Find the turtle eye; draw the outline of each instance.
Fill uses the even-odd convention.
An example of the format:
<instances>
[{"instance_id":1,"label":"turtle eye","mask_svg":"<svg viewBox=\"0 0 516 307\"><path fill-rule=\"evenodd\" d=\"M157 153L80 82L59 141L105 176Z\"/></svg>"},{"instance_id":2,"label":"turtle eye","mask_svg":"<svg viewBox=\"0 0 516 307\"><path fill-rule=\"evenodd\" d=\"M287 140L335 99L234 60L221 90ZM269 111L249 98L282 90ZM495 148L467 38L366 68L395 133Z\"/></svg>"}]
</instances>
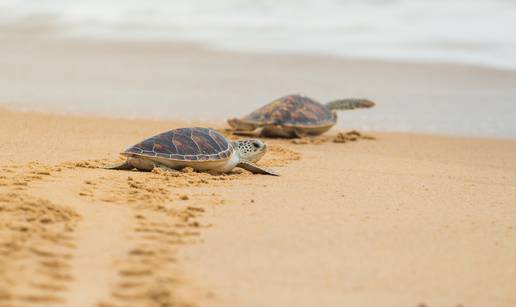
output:
<instances>
[{"instance_id":1,"label":"turtle eye","mask_svg":"<svg viewBox=\"0 0 516 307\"><path fill-rule=\"evenodd\" d=\"M260 148L260 144L256 142L253 142L253 145L255 149L256 149Z\"/></svg>"}]
</instances>

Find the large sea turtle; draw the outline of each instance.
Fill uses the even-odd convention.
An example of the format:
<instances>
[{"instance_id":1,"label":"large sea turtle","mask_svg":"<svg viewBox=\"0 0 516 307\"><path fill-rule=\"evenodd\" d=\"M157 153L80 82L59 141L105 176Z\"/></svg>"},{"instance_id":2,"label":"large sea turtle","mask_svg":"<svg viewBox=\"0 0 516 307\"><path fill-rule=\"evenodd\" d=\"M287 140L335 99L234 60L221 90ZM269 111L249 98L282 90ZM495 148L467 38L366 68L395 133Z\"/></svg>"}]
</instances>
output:
<instances>
[{"instance_id":1,"label":"large sea turtle","mask_svg":"<svg viewBox=\"0 0 516 307\"><path fill-rule=\"evenodd\" d=\"M308 97L297 95L289 95L275 100L244 117L240 119L236 118L228 120L229 125L234 129L236 134L248 134L258 128L262 128L260 135L274 137L299 137L319 135L329 130L337 121L336 110L349 110L361 108L372 108L376 103L366 99L359 99L355 98L335 100L324 105Z\"/></svg>"},{"instance_id":2,"label":"large sea turtle","mask_svg":"<svg viewBox=\"0 0 516 307\"><path fill-rule=\"evenodd\" d=\"M162 133L147 139L125 150L121 155L126 156L127 160L123 163L107 167L108 169L127 170L136 169L144 171L150 171L156 167L168 169L181 169L187 167L200 171L228 172L235 167L240 167L255 173L274 175L279 175L274 171L254 164L266 153L267 145L258 139L253 139L232 142L228 140L221 134L215 130L207 128L181 128Z\"/></svg>"}]
</instances>

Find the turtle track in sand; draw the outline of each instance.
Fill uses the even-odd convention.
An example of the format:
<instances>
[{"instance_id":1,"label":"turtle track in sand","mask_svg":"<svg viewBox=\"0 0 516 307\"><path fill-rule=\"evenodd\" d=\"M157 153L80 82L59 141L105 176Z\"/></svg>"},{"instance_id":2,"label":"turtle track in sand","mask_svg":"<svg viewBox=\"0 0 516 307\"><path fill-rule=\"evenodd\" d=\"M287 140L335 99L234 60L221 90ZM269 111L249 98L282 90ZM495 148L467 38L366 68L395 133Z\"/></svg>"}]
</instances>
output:
<instances>
[{"instance_id":1,"label":"turtle track in sand","mask_svg":"<svg viewBox=\"0 0 516 307\"><path fill-rule=\"evenodd\" d=\"M36 163L0 167L0 289L0 306L196 306L195 297L207 296L207 290L196 288L195 282L190 282L176 259L176 250L182 246L199 242L202 231L212 225L202 225L203 212L228 202L218 194L196 193L196 187L208 185L216 187L226 185L234 180L252 179L253 175L241 169L226 175L212 175L205 173L195 173L188 169L181 172L165 172L158 170L151 173L112 171L98 169L112 161L90 160L49 165ZM277 145L272 145L270 149L274 154L262 160L264 166L283 166L289 161L299 159L299 154Z\"/></svg>"},{"instance_id":2,"label":"turtle track in sand","mask_svg":"<svg viewBox=\"0 0 516 307\"><path fill-rule=\"evenodd\" d=\"M24 166L1 167L0 187L0 306L42 306L58 305L65 301L65 294L73 281L71 273L71 263L77 244L75 232L81 217L72 209L64 206L60 206L46 199L33 196L29 192L31 183L43 180L53 172L61 169L47 167L36 163L32 163Z\"/></svg>"},{"instance_id":3,"label":"turtle track in sand","mask_svg":"<svg viewBox=\"0 0 516 307\"><path fill-rule=\"evenodd\" d=\"M17 192L7 193L0 201L14 203L20 207L19 220L29 225L25 227L11 223L7 226L34 235L33 220L40 218L45 223L50 223L43 212L48 210L63 211L74 217L72 251L61 255L53 245L46 250L44 245L35 239L27 241L27 249L37 254L26 257L32 262L37 257L56 257L63 260L50 269L52 277L66 281L66 285L50 283L46 281L39 283L40 287L45 287L46 293L32 289L32 275L42 270L36 266L24 277L17 270L17 266L28 266L15 258L13 253L5 254L6 263L1 266L8 268L16 282L2 287L2 299L13 306L148 306L193 305L184 303L179 304L173 293L179 287L175 264L174 251L177 246L194 242L192 238L197 237L202 226L193 219L205 211L201 208L188 206L191 197L181 194L172 194L167 188L206 184L211 181L223 181L222 177L191 173L164 174L157 172L153 174L139 173L113 172L96 169L97 161L84 161L60 166L38 166L44 171L20 171L25 174L2 179L3 186L8 180ZM15 236L6 246L19 239ZM219 202L210 195L211 203ZM34 206L34 212L28 210L29 206ZM24 197L15 196L23 192ZM58 232L55 236L63 235Z\"/></svg>"},{"instance_id":4,"label":"turtle track in sand","mask_svg":"<svg viewBox=\"0 0 516 307\"><path fill-rule=\"evenodd\" d=\"M176 260L175 253L180 246L197 243L201 230L209 226L201 223L198 219L205 210L197 205L216 205L224 202L219 197L211 195L207 197L174 193L174 188L183 188L202 185L210 183L217 184L221 181L235 179L238 175L226 176L212 176L208 174L157 171L153 173L121 172L114 171L94 181L86 182L79 194L90 201L102 202L114 206L129 206L131 210L131 228L128 232L128 239L132 244L112 267L116 275L115 281L111 286L109 295L101 300L98 306L195 306L195 302L190 298L178 296L178 292L183 288L186 282Z\"/></svg>"},{"instance_id":5,"label":"turtle track in sand","mask_svg":"<svg viewBox=\"0 0 516 307\"><path fill-rule=\"evenodd\" d=\"M77 195L85 179L90 180L97 177L95 172L90 170L70 169L55 176L50 180L35 184L32 192L40 197L49 199L56 203L69 203L82 218L76 229L77 245L71 264L71 273L74 278L65 296L65 305L74 306L96 306L101 295L109 295L109 288L116 277L112 270L113 262L118 258L123 257L126 249L130 248L130 244L127 239L127 233L130 228L130 208L86 201ZM114 245L117 249L111 249Z\"/></svg>"}]
</instances>

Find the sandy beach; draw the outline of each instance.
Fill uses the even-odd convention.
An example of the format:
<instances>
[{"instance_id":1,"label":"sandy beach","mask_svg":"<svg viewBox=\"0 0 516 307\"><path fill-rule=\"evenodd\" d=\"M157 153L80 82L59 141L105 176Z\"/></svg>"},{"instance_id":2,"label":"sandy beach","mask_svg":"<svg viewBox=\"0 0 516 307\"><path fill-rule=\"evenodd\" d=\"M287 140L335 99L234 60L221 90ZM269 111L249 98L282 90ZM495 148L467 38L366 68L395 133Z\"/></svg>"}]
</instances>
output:
<instances>
[{"instance_id":1,"label":"sandy beach","mask_svg":"<svg viewBox=\"0 0 516 307\"><path fill-rule=\"evenodd\" d=\"M146 136L186 124L179 122L111 119L12 112L4 109L0 113L0 160L2 164L0 199L1 216L0 299L3 306L415 306L512 306L516 301L516 290L514 262L516 238L513 207L516 196L516 143L511 141L457 138L422 135L372 133L376 139L342 143L330 142L337 131L333 130L321 144L295 144L287 140L267 140L271 148L261 164L277 169L283 176L276 178L239 171L221 176L198 173L147 173L103 170L98 167L118 160L117 152Z\"/></svg>"},{"instance_id":2,"label":"sandy beach","mask_svg":"<svg viewBox=\"0 0 516 307\"><path fill-rule=\"evenodd\" d=\"M349 60L327 57L225 53L187 44L62 39L47 35L52 26L33 24L0 30L0 276L0 306L139 306L217 306L510 307L516 305L516 210L516 146L512 121L516 76L514 72L465 66ZM372 97L379 105L370 111L342 113L339 124L323 137L302 141L264 139L270 150L259 163L282 173L280 177L254 175L238 169L227 175L185 172L136 172L103 170L103 166L120 160L118 153L136 142L163 131L186 126L210 126L225 132L224 116L243 114L274 98L300 90L324 101L345 95ZM494 124L493 133L508 140L409 133L390 133L382 130L381 123L397 123L400 131L419 121L440 122L442 113L459 122L457 133ZM372 138L338 143L332 142L339 133L356 129ZM479 114L492 119L481 123Z\"/></svg>"}]
</instances>

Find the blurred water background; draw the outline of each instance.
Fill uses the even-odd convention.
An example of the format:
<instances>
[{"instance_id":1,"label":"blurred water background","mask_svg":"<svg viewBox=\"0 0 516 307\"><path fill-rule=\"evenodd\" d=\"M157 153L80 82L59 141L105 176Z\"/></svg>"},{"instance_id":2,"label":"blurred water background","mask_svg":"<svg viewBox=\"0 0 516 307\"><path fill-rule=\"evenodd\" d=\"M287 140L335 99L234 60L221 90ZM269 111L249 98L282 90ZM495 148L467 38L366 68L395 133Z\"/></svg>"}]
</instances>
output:
<instances>
[{"instance_id":1,"label":"blurred water background","mask_svg":"<svg viewBox=\"0 0 516 307\"><path fill-rule=\"evenodd\" d=\"M0 0L0 22L10 22L37 17L49 17L64 26L63 35L90 37L195 41L203 43L212 47L238 51L316 53L369 58L458 62L516 69L516 1L510 0L284 0L145 0Z\"/></svg>"}]
</instances>

